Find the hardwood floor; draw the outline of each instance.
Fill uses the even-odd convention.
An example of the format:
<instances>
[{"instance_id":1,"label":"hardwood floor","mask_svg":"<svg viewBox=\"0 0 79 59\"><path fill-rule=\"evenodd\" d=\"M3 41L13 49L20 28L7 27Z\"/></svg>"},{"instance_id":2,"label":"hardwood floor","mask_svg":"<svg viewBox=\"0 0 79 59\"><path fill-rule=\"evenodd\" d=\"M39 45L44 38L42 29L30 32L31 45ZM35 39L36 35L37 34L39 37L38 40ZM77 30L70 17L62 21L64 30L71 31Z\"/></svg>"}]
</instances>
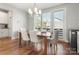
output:
<instances>
[{"instance_id":1,"label":"hardwood floor","mask_svg":"<svg viewBox=\"0 0 79 59\"><path fill-rule=\"evenodd\" d=\"M31 53L34 52L34 54L36 54L36 51L33 50L31 47L27 47L24 44L22 45L22 48L19 48L19 43L18 43L18 40L11 40L11 39L0 39L0 53L1 55L25 55L26 54L26 55ZM22 42L23 43L23 42Z\"/></svg>"},{"instance_id":2,"label":"hardwood floor","mask_svg":"<svg viewBox=\"0 0 79 59\"><path fill-rule=\"evenodd\" d=\"M22 46L23 47L19 48L19 44L18 39L12 40L10 38L6 38L4 39L0 39L0 55L43 55L43 50L39 51L40 52L35 51L33 47L31 46L26 46L24 43L24 41L22 41ZM70 49L69 44L65 43L64 43L60 41L61 42L57 42L57 49L55 53L55 54L60 55L70 55L70 52L69 47ZM48 46L49 46L47 50L48 54L49 55L53 55L54 54L53 51L53 46L51 47L49 43ZM50 41L49 42L50 44Z\"/></svg>"}]
</instances>

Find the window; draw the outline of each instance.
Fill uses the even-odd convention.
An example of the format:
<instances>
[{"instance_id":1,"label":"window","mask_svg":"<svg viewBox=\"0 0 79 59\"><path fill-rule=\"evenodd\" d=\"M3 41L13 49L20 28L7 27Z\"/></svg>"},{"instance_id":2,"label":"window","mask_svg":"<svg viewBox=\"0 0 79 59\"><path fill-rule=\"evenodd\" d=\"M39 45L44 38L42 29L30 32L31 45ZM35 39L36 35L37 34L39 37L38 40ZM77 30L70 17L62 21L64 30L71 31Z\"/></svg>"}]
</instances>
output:
<instances>
[{"instance_id":1,"label":"window","mask_svg":"<svg viewBox=\"0 0 79 59\"><path fill-rule=\"evenodd\" d=\"M58 11L54 12L54 28L58 28L63 29L64 16L64 11L62 10L60 11Z\"/></svg>"},{"instance_id":2,"label":"window","mask_svg":"<svg viewBox=\"0 0 79 59\"><path fill-rule=\"evenodd\" d=\"M51 13L52 15L53 14L52 18L53 16L53 22L54 20L53 24L55 25L52 25L54 29L60 28L58 29L63 29L64 24L63 26L64 20L64 10L59 10L57 11L52 12L54 13L49 12L45 13L42 14L42 16L38 15L35 15L34 18L34 30L43 31L50 31L51 27Z\"/></svg>"},{"instance_id":3,"label":"window","mask_svg":"<svg viewBox=\"0 0 79 59\"><path fill-rule=\"evenodd\" d=\"M51 13L43 13L42 16L38 15L35 15L34 18L34 30L37 31L38 29L38 31L42 30L43 32L43 30L47 31L50 30L50 23L51 19L50 16L51 18Z\"/></svg>"},{"instance_id":4,"label":"window","mask_svg":"<svg viewBox=\"0 0 79 59\"><path fill-rule=\"evenodd\" d=\"M42 18L42 30L48 31L48 29L49 31L51 27L50 26L51 17L51 13L49 12L47 13L43 13Z\"/></svg>"},{"instance_id":5,"label":"window","mask_svg":"<svg viewBox=\"0 0 79 59\"><path fill-rule=\"evenodd\" d=\"M34 18L34 30L37 31L37 30L40 31L41 29L41 16L39 15L35 15Z\"/></svg>"}]
</instances>

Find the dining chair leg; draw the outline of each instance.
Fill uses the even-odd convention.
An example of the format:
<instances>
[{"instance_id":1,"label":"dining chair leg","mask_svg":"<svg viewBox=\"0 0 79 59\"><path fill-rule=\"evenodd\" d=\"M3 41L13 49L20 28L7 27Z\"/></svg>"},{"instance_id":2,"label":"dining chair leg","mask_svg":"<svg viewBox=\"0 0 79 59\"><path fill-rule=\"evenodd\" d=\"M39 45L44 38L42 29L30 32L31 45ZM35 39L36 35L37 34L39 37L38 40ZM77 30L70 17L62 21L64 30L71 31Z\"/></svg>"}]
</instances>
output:
<instances>
[{"instance_id":1,"label":"dining chair leg","mask_svg":"<svg viewBox=\"0 0 79 59\"><path fill-rule=\"evenodd\" d=\"M29 46L29 42L27 40L26 44L27 48Z\"/></svg>"},{"instance_id":2,"label":"dining chair leg","mask_svg":"<svg viewBox=\"0 0 79 59\"><path fill-rule=\"evenodd\" d=\"M58 54L57 53L57 44L54 44L54 55Z\"/></svg>"},{"instance_id":3,"label":"dining chair leg","mask_svg":"<svg viewBox=\"0 0 79 59\"><path fill-rule=\"evenodd\" d=\"M29 47L33 47L30 45L32 45L30 39L28 42Z\"/></svg>"},{"instance_id":4,"label":"dining chair leg","mask_svg":"<svg viewBox=\"0 0 79 59\"><path fill-rule=\"evenodd\" d=\"M34 49L34 50L39 51L43 48L42 47L41 43L37 42L36 44L35 42Z\"/></svg>"},{"instance_id":5,"label":"dining chair leg","mask_svg":"<svg viewBox=\"0 0 79 59\"><path fill-rule=\"evenodd\" d=\"M57 52L57 43L56 45L56 54Z\"/></svg>"},{"instance_id":6,"label":"dining chair leg","mask_svg":"<svg viewBox=\"0 0 79 59\"><path fill-rule=\"evenodd\" d=\"M52 55L54 53L53 49L54 51L53 46L53 45L54 44L50 43L50 50Z\"/></svg>"},{"instance_id":7,"label":"dining chair leg","mask_svg":"<svg viewBox=\"0 0 79 59\"><path fill-rule=\"evenodd\" d=\"M37 43L34 43L34 50L37 50Z\"/></svg>"},{"instance_id":8,"label":"dining chair leg","mask_svg":"<svg viewBox=\"0 0 79 59\"><path fill-rule=\"evenodd\" d=\"M25 47L27 42L25 41L24 41L24 45Z\"/></svg>"},{"instance_id":9,"label":"dining chair leg","mask_svg":"<svg viewBox=\"0 0 79 59\"><path fill-rule=\"evenodd\" d=\"M41 50L43 50L43 43L41 41L40 46L41 44Z\"/></svg>"},{"instance_id":10,"label":"dining chair leg","mask_svg":"<svg viewBox=\"0 0 79 59\"><path fill-rule=\"evenodd\" d=\"M37 51L40 51L41 47L41 43L38 42L36 47Z\"/></svg>"},{"instance_id":11,"label":"dining chair leg","mask_svg":"<svg viewBox=\"0 0 79 59\"><path fill-rule=\"evenodd\" d=\"M44 45L42 41L41 44L41 50L44 50L44 46L42 45Z\"/></svg>"},{"instance_id":12,"label":"dining chair leg","mask_svg":"<svg viewBox=\"0 0 79 59\"><path fill-rule=\"evenodd\" d=\"M54 45L54 56L55 54L55 43Z\"/></svg>"}]
</instances>

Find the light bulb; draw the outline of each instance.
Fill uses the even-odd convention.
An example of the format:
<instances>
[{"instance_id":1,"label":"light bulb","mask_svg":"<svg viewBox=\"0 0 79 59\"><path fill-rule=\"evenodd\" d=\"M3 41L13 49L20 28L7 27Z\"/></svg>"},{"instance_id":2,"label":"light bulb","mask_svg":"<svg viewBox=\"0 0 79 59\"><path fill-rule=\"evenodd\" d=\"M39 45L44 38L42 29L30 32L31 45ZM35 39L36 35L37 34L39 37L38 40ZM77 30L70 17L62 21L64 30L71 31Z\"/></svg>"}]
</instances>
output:
<instances>
[{"instance_id":1,"label":"light bulb","mask_svg":"<svg viewBox=\"0 0 79 59\"><path fill-rule=\"evenodd\" d=\"M28 10L29 14L33 14L32 10L29 8Z\"/></svg>"},{"instance_id":2,"label":"light bulb","mask_svg":"<svg viewBox=\"0 0 79 59\"><path fill-rule=\"evenodd\" d=\"M40 9L39 12L40 15L42 13Z\"/></svg>"},{"instance_id":3,"label":"light bulb","mask_svg":"<svg viewBox=\"0 0 79 59\"><path fill-rule=\"evenodd\" d=\"M34 12L38 12L36 11L38 10L35 6L34 11Z\"/></svg>"}]
</instances>

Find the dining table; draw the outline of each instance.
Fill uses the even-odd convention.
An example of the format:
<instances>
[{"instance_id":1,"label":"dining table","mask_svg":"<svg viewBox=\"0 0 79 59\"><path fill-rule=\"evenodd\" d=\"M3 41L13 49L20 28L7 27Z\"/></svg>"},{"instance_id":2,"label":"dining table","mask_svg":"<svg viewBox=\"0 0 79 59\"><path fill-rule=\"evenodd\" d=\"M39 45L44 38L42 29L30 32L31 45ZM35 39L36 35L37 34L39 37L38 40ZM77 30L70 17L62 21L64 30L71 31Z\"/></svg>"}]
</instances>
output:
<instances>
[{"instance_id":1,"label":"dining table","mask_svg":"<svg viewBox=\"0 0 79 59\"><path fill-rule=\"evenodd\" d=\"M37 37L39 37L43 39L44 39L44 47L43 54L47 55L47 53L48 41L47 37L50 37L52 35L50 34L52 33L49 32L45 33L37 34ZM21 32L19 32L19 46L21 49L22 46L22 42L21 44L22 39Z\"/></svg>"}]
</instances>

